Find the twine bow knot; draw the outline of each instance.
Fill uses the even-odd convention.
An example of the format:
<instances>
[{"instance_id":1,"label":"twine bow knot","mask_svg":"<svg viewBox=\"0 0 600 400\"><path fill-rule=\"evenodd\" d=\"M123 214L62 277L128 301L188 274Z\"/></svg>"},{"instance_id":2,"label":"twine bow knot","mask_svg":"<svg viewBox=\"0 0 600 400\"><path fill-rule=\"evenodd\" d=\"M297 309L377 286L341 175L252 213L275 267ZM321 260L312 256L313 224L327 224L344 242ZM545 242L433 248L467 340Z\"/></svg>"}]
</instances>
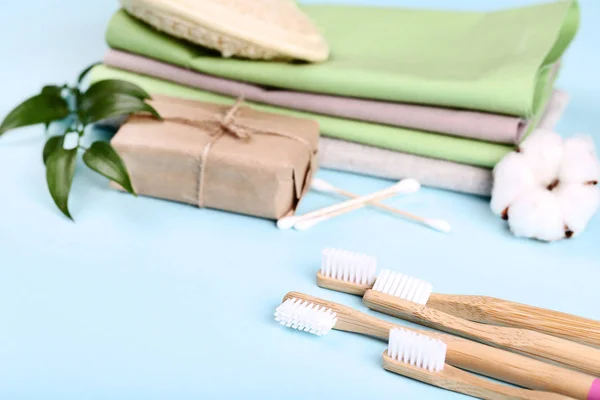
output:
<instances>
[{"instance_id":1,"label":"twine bow knot","mask_svg":"<svg viewBox=\"0 0 600 400\"><path fill-rule=\"evenodd\" d=\"M224 115L214 114L213 119L205 120L196 120L178 117L171 117L165 118L166 121L173 122L198 128L205 130L213 138L212 142L217 141L221 136L228 134L238 139L250 140L253 134L259 132L259 131L242 125L236 122L236 117L242 106L244 100L241 96L232 107L230 107Z\"/></svg>"},{"instance_id":2,"label":"twine bow knot","mask_svg":"<svg viewBox=\"0 0 600 400\"><path fill-rule=\"evenodd\" d=\"M238 138L248 140L251 138L253 133L252 130L245 127L236 123L235 118L242 105L244 100L241 96L236 102L219 121L219 125L221 129L222 133L229 133Z\"/></svg>"}]
</instances>

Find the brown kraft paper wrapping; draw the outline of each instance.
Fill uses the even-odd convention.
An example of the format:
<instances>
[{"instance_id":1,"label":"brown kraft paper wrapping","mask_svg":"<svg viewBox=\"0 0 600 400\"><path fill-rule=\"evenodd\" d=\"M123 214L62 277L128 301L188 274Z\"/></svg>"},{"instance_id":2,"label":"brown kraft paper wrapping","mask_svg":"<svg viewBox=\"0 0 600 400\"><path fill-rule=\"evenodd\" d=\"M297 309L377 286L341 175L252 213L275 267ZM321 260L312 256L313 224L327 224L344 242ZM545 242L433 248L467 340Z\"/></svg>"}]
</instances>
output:
<instances>
[{"instance_id":1,"label":"brown kraft paper wrapping","mask_svg":"<svg viewBox=\"0 0 600 400\"><path fill-rule=\"evenodd\" d=\"M134 114L125 121L112 140L112 145L121 156L129 172L135 191L140 195L159 198L275 220L293 213L309 188L310 182L318 167L317 162L319 127L316 121L256 111L238 102L234 107L156 95L149 102L162 117L162 121L144 115ZM119 185L112 183L113 188L122 189Z\"/></svg>"}]
</instances>

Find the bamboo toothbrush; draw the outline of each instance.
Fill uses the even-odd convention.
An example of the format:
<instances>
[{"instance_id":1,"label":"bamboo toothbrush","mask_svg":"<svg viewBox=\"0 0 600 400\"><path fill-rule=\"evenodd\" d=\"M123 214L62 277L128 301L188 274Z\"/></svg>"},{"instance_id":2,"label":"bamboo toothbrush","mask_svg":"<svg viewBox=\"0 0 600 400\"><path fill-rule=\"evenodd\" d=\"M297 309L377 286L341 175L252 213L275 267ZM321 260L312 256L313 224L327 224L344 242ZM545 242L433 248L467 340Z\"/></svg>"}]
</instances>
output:
<instances>
[{"instance_id":1,"label":"bamboo toothbrush","mask_svg":"<svg viewBox=\"0 0 600 400\"><path fill-rule=\"evenodd\" d=\"M446 221L438 219L433 219L425 218L373 201L368 203L368 204L394 214L414 221L427 226L437 231L446 233L450 232L451 228L450 224ZM335 187L322 179L313 179L312 184L312 189L322 192L338 194L353 199L357 198L360 196ZM345 213L346 212L334 212L326 215L301 221L294 225L294 228L302 230L307 229L321 222ZM367 204L362 203L352 208L353 209L365 207Z\"/></svg>"},{"instance_id":2,"label":"bamboo toothbrush","mask_svg":"<svg viewBox=\"0 0 600 400\"><path fill-rule=\"evenodd\" d=\"M277 222L277 227L280 229L289 229L302 220L323 216L327 214L344 210L351 211L356 206L362 204L395 196L399 194L406 194L415 192L420 189L420 183L413 179L405 179L386 189L367 195L352 199L302 215L293 215L281 218Z\"/></svg>"},{"instance_id":3,"label":"bamboo toothbrush","mask_svg":"<svg viewBox=\"0 0 600 400\"><path fill-rule=\"evenodd\" d=\"M545 361L549 361L596 376L600 376L600 349L594 348L560 338L525 329L487 325L469 321L401 298L372 289L367 291L363 297L363 303L371 309L428 327L457 335Z\"/></svg>"},{"instance_id":4,"label":"bamboo toothbrush","mask_svg":"<svg viewBox=\"0 0 600 400\"><path fill-rule=\"evenodd\" d=\"M437 387L487 400L504 400L508 399L529 400L564 400L573 398L553 393L527 390L489 381L473 374L454 367L446 363L447 344L441 340L402 329L395 328L390 331L388 349L383 353L382 360L384 369Z\"/></svg>"},{"instance_id":5,"label":"bamboo toothbrush","mask_svg":"<svg viewBox=\"0 0 600 400\"><path fill-rule=\"evenodd\" d=\"M570 314L500 299L486 296L444 294L432 293L427 302L428 306L460 317L471 321L502 326L520 327L544 333L600 348L600 321L590 319Z\"/></svg>"},{"instance_id":6,"label":"bamboo toothbrush","mask_svg":"<svg viewBox=\"0 0 600 400\"><path fill-rule=\"evenodd\" d=\"M600 348L600 321L593 320L555 311L485 296L459 295L432 293L433 288L431 284L421 280L400 274L395 274L394 279L385 279L394 287L383 288L377 287L377 291L392 291L396 296L422 304L427 304L427 306L470 321L494 325L526 329L547 334L580 343ZM363 264L362 260L364 256L342 250L325 249L323 253L323 265L321 273L317 276L317 282L319 286L342 292L360 295L364 295L367 290L372 288L375 281L375 271L373 271L371 279L368 283L358 283L338 277L339 272L327 273L326 268L335 268L339 271L343 268L358 270L370 268L367 264ZM427 292L420 292L415 295L409 291L418 287ZM380 274L391 274L391 271L384 270Z\"/></svg>"},{"instance_id":7,"label":"bamboo toothbrush","mask_svg":"<svg viewBox=\"0 0 600 400\"><path fill-rule=\"evenodd\" d=\"M361 312L350 307L296 292L288 292L275 313L275 318L280 324L304 331L320 331L323 335L332 329L374 337L388 341L390 329L401 328L430 336L444 341L447 345L447 363L459 368L505 382L511 383L525 388L556 393L582 400L600 400L600 380L591 376L540 361L462 338L446 334L406 328Z\"/></svg>"},{"instance_id":8,"label":"bamboo toothbrush","mask_svg":"<svg viewBox=\"0 0 600 400\"><path fill-rule=\"evenodd\" d=\"M429 283L407 276L384 270L377 277L372 287L364 292L363 301L370 309L422 325L468 338L502 348L570 367L600 377L600 350L564 339L525 329L487 325L469 321L426 306L427 301L432 291L432 287ZM337 281L335 288L354 285L355 293L359 293L374 279L375 271L373 258L365 258L365 256L343 251L325 251L322 268L317 278L319 286L331 287L323 282Z\"/></svg>"}]
</instances>

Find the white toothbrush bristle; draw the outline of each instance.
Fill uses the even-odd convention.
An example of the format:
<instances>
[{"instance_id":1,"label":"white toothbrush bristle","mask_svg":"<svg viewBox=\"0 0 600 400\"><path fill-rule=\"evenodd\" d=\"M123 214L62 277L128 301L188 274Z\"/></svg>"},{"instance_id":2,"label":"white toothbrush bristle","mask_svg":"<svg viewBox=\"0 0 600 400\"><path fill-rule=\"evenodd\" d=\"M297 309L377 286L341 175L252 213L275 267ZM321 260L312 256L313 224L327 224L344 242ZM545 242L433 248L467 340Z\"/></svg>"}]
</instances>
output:
<instances>
[{"instance_id":1,"label":"white toothbrush bristle","mask_svg":"<svg viewBox=\"0 0 600 400\"><path fill-rule=\"evenodd\" d=\"M378 276L373 286L373 290L401 298L401 299L408 300L421 305L425 305L433 291L433 286L429 283L416 278L387 270L382 270Z\"/></svg>"},{"instance_id":2,"label":"white toothbrush bristle","mask_svg":"<svg viewBox=\"0 0 600 400\"><path fill-rule=\"evenodd\" d=\"M403 329L395 328L390 331L388 348L387 353L390 358L426 370L433 372L438 372L443 370L445 362L447 350L447 345L443 341Z\"/></svg>"},{"instance_id":3,"label":"white toothbrush bristle","mask_svg":"<svg viewBox=\"0 0 600 400\"><path fill-rule=\"evenodd\" d=\"M360 285L372 285L375 280L375 276L377 264L377 259L374 257L345 250L330 248L323 249L322 257L321 274L326 277Z\"/></svg>"},{"instance_id":4,"label":"white toothbrush bristle","mask_svg":"<svg viewBox=\"0 0 600 400\"><path fill-rule=\"evenodd\" d=\"M314 334L318 336L322 336L328 333L335 325L337 321L336 313L328 308L294 298L287 300L278 307L274 315L277 322L284 326Z\"/></svg>"}]
</instances>

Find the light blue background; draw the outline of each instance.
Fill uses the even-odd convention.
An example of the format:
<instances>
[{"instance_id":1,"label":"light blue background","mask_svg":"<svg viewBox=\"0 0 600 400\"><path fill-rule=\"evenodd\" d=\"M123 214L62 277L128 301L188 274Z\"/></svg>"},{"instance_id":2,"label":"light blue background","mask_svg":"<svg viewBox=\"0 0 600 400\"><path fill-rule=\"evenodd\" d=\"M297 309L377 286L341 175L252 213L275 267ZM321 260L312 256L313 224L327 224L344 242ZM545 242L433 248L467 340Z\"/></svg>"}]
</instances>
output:
<instances>
[{"instance_id":1,"label":"light blue background","mask_svg":"<svg viewBox=\"0 0 600 400\"><path fill-rule=\"evenodd\" d=\"M287 291L300 291L364 309L359 298L323 290L314 285L322 248L330 245L379 256L380 265L431 281L437 292L489 295L600 319L600 217L595 217L583 235L571 241L547 244L512 238L502 221L492 215L485 199L430 189L408 198L391 199L388 203L421 215L449 219L455 230L447 236L372 210L363 210L331 221L306 232L279 231L268 221L146 198L135 198L107 189L107 181L81 168L76 176L71 201L75 224L60 216L47 192L41 159L42 129L38 127L12 132L0 140L0 399L60 399L347 398L449 399L462 397L383 371L380 358L386 346L385 342L336 331L321 338L278 326L272 319L273 311ZM39 90L43 84L72 81L81 69L103 56L105 26L117 7L116 1L4 1L0 14L0 115L4 116L17 103ZM600 4L593 0L583 0L581 31L568 53L558 86L569 91L572 101L558 128L564 136L587 131L600 140L598 54ZM390 185L388 181L322 170L319 176L353 192L366 193ZM409 0L381 1L377 4L474 9L491 9L480 1ZM303 204L301 212L332 203L334 199L312 192ZM493 2L493 7L527 5L535 1L506 0Z\"/></svg>"}]
</instances>

